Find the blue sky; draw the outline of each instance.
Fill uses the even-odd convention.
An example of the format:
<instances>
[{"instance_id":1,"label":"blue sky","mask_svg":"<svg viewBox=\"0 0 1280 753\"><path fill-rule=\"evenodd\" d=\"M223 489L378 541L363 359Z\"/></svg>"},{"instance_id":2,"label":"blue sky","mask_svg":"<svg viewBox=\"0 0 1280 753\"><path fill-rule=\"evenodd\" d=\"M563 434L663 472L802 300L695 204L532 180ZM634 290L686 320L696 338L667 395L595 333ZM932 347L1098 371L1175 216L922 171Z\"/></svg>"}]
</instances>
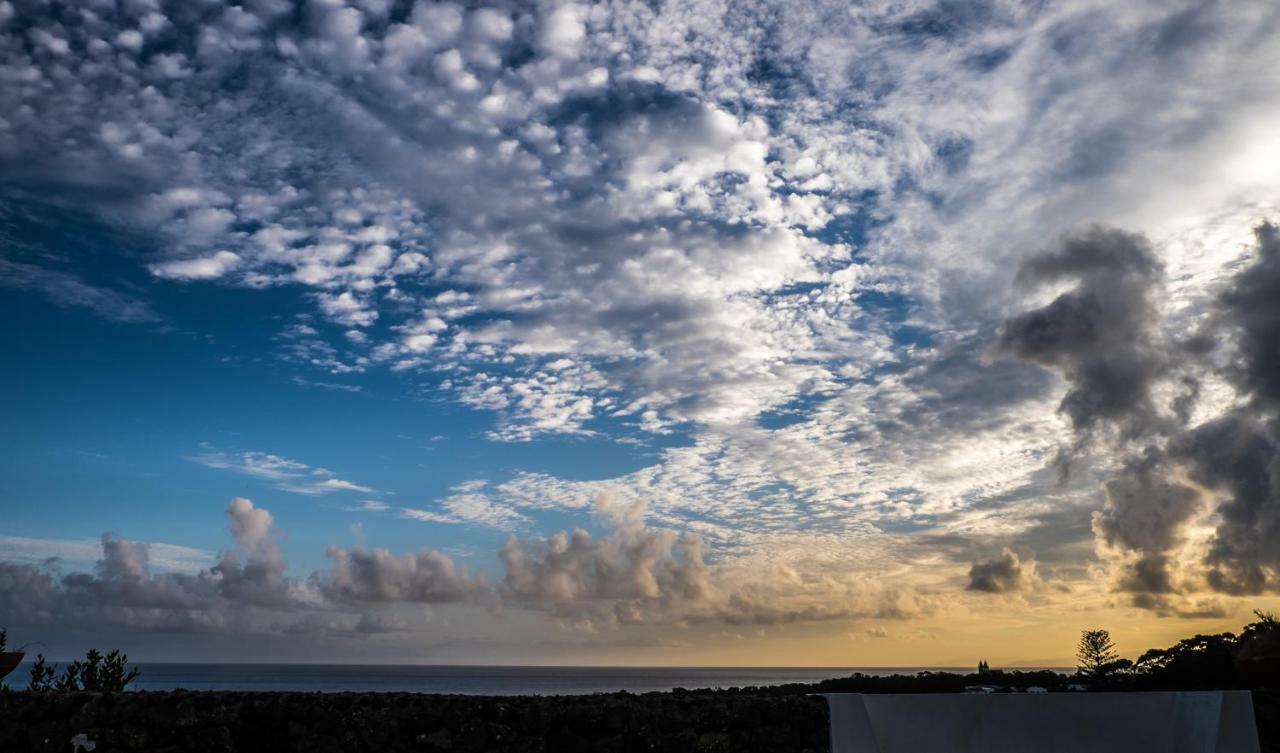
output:
<instances>
[{"instance_id":1,"label":"blue sky","mask_svg":"<svg viewBox=\"0 0 1280 753\"><path fill-rule=\"evenodd\" d=\"M311 660L340 645L356 660L736 664L968 664L974 650L1002 663L1060 663L1079 628L1113 623L1123 646L1231 624L1274 597L1280 560L1269 535L1280 504L1253 479L1278 444L1269 376L1271 225L1277 214L1278 13L1271 3L777 3L441 3L418 0L56 3L0 0L0 298L4 431L0 433L0 622L72 654L97 630L145 658L214 658L243 655ZM1241 457L1210 459L1208 438L1223 434Z\"/></svg>"}]
</instances>

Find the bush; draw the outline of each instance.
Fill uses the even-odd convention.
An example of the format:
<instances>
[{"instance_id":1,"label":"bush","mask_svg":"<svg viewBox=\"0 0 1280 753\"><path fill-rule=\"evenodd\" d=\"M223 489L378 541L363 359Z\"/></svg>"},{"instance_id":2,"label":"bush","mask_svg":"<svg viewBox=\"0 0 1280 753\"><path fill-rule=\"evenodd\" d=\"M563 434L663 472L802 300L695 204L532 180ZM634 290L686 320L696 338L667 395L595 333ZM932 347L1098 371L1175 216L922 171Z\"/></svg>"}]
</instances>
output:
<instances>
[{"instance_id":1,"label":"bush","mask_svg":"<svg viewBox=\"0 0 1280 753\"><path fill-rule=\"evenodd\" d=\"M33 692L68 692L72 691L121 692L141 674L137 668L129 668L126 655L115 649L104 656L95 649L89 649L84 660L77 660L68 665L61 677L56 678L56 666L49 665L42 655L37 655L37 659L31 670L31 679L28 689Z\"/></svg>"}]
</instances>

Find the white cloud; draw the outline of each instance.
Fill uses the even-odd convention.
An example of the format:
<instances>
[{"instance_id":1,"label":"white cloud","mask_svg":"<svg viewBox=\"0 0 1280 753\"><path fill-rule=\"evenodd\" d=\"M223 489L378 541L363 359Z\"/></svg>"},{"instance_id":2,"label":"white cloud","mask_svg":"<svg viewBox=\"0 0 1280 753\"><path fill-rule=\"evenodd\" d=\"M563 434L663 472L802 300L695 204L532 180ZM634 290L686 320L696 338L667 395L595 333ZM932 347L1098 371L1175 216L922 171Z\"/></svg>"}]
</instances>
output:
<instances>
[{"instance_id":1,"label":"white cloud","mask_svg":"<svg viewBox=\"0 0 1280 753\"><path fill-rule=\"evenodd\" d=\"M278 482L275 488L299 494L318 495L341 492L373 493L375 489L336 477L329 469L314 468L302 462L270 453L254 452L226 453L203 443L203 452L185 459L214 469L227 470Z\"/></svg>"},{"instance_id":2,"label":"white cloud","mask_svg":"<svg viewBox=\"0 0 1280 753\"><path fill-rule=\"evenodd\" d=\"M279 488L296 493L307 494L324 494L336 492L349 492L372 493L374 489L341 479L330 477L317 482L307 483L283 483Z\"/></svg>"},{"instance_id":3,"label":"white cloud","mask_svg":"<svg viewBox=\"0 0 1280 753\"><path fill-rule=\"evenodd\" d=\"M186 280L206 280L215 279L223 276L240 263L241 259L237 254L229 251L219 251L211 256L171 261L153 265L150 270L157 276L171 279Z\"/></svg>"},{"instance_id":4,"label":"white cloud","mask_svg":"<svg viewBox=\"0 0 1280 753\"><path fill-rule=\"evenodd\" d=\"M529 523L530 519L510 507L496 502L484 493L485 482L470 482L454 488L454 493L440 501L437 509L402 508L400 513L403 518L425 522L483 525L503 530L512 530Z\"/></svg>"}]
</instances>

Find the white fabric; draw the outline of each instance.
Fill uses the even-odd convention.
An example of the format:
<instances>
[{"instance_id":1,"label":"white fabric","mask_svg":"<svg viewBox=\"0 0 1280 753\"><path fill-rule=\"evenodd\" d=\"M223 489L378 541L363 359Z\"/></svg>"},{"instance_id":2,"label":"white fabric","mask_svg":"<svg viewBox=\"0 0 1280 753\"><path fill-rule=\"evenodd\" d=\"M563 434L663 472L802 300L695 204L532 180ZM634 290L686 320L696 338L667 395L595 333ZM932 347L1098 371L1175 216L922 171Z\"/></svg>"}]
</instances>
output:
<instances>
[{"instance_id":1,"label":"white fabric","mask_svg":"<svg viewBox=\"0 0 1280 753\"><path fill-rule=\"evenodd\" d=\"M1205 692L1003 694L826 694L831 718L831 753L1260 753L1249 691L1215 691Z\"/></svg>"}]
</instances>

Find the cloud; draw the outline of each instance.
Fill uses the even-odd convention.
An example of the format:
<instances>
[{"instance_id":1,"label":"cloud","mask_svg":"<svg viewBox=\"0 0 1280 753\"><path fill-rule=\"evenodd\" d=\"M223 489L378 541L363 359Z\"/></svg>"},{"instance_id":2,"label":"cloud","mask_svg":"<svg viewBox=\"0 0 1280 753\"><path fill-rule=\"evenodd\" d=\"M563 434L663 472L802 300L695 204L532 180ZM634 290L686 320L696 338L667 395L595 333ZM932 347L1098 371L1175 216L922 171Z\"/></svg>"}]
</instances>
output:
<instances>
[{"instance_id":1,"label":"cloud","mask_svg":"<svg viewBox=\"0 0 1280 753\"><path fill-rule=\"evenodd\" d=\"M273 454L253 451L229 454L212 448L206 444L201 444L205 451L186 458L191 461L214 469L229 470L260 478L277 481L276 488L298 494L317 495L346 492L363 493L376 492L372 488L336 477L327 469L312 467L299 461Z\"/></svg>"},{"instance_id":2,"label":"cloud","mask_svg":"<svg viewBox=\"0 0 1280 753\"><path fill-rule=\"evenodd\" d=\"M1151 392L1153 382L1165 373L1167 345L1154 339L1153 324L1158 320L1163 270L1146 238L1108 228L1090 227L1063 237L1057 246L1027 260L1018 272L1019 283L1034 287L1070 280L1077 286L1043 307L1008 318L997 339L997 350L1061 370L1071 386L1060 406L1078 432L1086 435L1102 422L1121 427L1125 436L1140 436L1160 419Z\"/></svg>"},{"instance_id":3,"label":"cloud","mask_svg":"<svg viewBox=\"0 0 1280 753\"><path fill-rule=\"evenodd\" d=\"M1256 255L1252 263L1236 276L1231 287L1222 296L1222 306L1229 321L1237 330L1237 361L1234 365L1234 376L1241 388L1271 410L1280 409L1280 302L1276 299L1280 288L1280 228L1273 224L1264 222L1255 228Z\"/></svg>"},{"instance_id":4,"label":"cloud","mask_svg":"<svg viewBox=\"0 0 1280 753\"><path fill-rule=\"evenodd\" d=\"M1142 245L1115 235L1111 245L1095 243L1032 261L1031 273L1037 276L1063 267L1097 269L1109 279L1084 283L1044 308L1012 318L1001 333L1001 345L1006 351L1063 369L1072 388L1062 405L1070 414L1073 403L1100 407L1073 425L1080 432L1105 424L1121 427L1117 450L1143 432L1144 446L1129 452L1112 479L1104 484L1105 506L1092 517L1100 556L1110 569L1113 589L1132 594L1132 605L1162 613L1189 616L1220 613L1223 607L1202 594L1256 595L1275 589L1280 571L1280 550L1270 545L1280 528L1280 494L1275 481L1280 464L1276 406L1271 391L1272 342L1280 335L1280 318L1271 315L1280 287L1274 227L1264 223L1256 228L1253 258L1231 277L1189 342L1226 344L1215 357L1213 345L1197 344L1185 350L1184 382L1216 382L1229 394L1234 383L1236 394L1207 405L1197 389L1175 397L1185 405L1158 415L1153 398L1162 372L1147 355L1154 342L1169 350L1175 341L1165 333L1175 324L1144 302L1159 294L1149 253L1133 254ZM1097 381L1081 373L1094 358L1111 358L1111 340L1129 360L1145 361L1149 366L1130 371L1130 383L1119 391L1120 401L1086 396L1111 392L1112 380ZM1137 272L1138 282L1125 282Z\"/></svg>"},{"instance_id":5,"label":"cloud","mask_svg":"<svg viewBox=\"0 0 1280 753\"><path fill-rule=\"evenodd\" d=\"M271 515L254 507L249 500L238 498L231 501L226 514L237 546L222 555L214 566L194 572L151 572L151 546L104 533L100 540L100 556L93 572L74 572L60 577L48 567L0 561L0 607L14 620L23 624L46 624L87 626L120 625L143 629L187 631L244 631L252 628L250 607L290 608L296 606L279 549L271 539Z\"/></svg>"},{"instance_id":6,"label":"cloud","mask_svg":"<svg viewBox=\"0 0 1280 753\"><path fill-rule=\"evenodd\" d=\"M209 280L222 277L240 263L241 259L237 254L229 251L219 251L210 256L183 260L175 260L152 265L150 269L158 277L179 280Z\"/></svg>"},{"instance_id":7,"label":"cloud","mask_svg":"<svg viewBox=\"0 0 1280 753\"><path fill-rule=\"evenodd\" d=\"M1233 413L1198 427L1180 440L1178 450L1188 460L1196 481L1224 495L1216 511L1221 518L1204 560L1209 567L1208 582L1213 589L1224 593L1253 595L1280 588L1280 547L1275 536L1280 530L1280 442L1276 439L1273 416L1270 427L1249 414Z\"/></svg>"},{"instance_id":8,"label":"cloud","mask_svg":"<svg viewBox=\"0 0 1280 753\"><path fill-rule=\"evenodd\" d=\"M126 323L143 323L156 322L161 319L146 302L112 289L88 284L72 273L0 259L0 284L8 287L35 290L59 306L87 308L103 318Z\"/></svg>"},{"instance_id":9,"label":"cloud","mask_svg":"<svg viewBox=\"0 0 1280 753\"><path fill-rule=\"evenodd\" d=\"M651 528L644 523L645 505L638 502L625 507L606 495L596 501L597 512L612 524L612 532L596 540L584 530L558 533L547 539L530 541L511 538L499 553L506 571L498 591L508 603L546 611L585 625L606 624L673 623L769 624L818 621L872 616L899 619L931 611L927 597L891 588L851 574L807 575L784 565L744 562L717 568L705 562L703 541L696 535Z\"/></svg>"},{"instance_id":10,"label":"cloud","mask_svg":"<svg viewBox=\"0 0 1280 753\"><path fill-rule=\"evenodd\" d=\"M352 511L371 512L386 512L392 508L387 503L377 500L363 500L356 508L347 508Z\"/></svg>"},{"instance_id":11,"label":"cloud","mask_svg":"<svg viewBox=\"0 0 1280 753\"><path fill-rule=\"evenodd\" d=\"M281 484L278 488L296 493L313 495L337 492L349 492L370 493L375 491L374 489L341 479L330 477L314 483L289 483Z\"/></svg>"},{"instance_id":12,"label":"cloud","mask_svg":"<svg viewBox=\"0 0 1280 753\"><path fill-rule=\"evenodd\" d=\"M1015 552L1005 549L999 556L991 559L975 562L970 569L967 590L997 594L1017 592L1033 588L1038 580L1035 571L1035 562L1024 562Z\"/></svg>"},{"instance_id":13,"label":"cloud","mask_svg":"<svg viewBox=\"0 0 1280 753\"><path fill-rule=\"evenodd\" d=\"M485 482L469 482L454 487L455 493L441 501L439 510L428 510L412 508L402 508L400 512L402 518L427 522L486 525L501 530L511 530L530 522L529 518L510 507L496 502L483 492Z\"/></svg>"},{"instance_id":14,"label":"cloud","mask_svg":"<svg viewBox=\"0 0 1280 753\"><path fill-rule=\"evenodd\" d=\"M436 604L479 599L491 594L491 589L482 572L472 576L465 567L456 567L450 556L430 550L396 556L384 549L365 550L332 547L325 553L334 562L330 570L313 578L321 593L333 602L351 604L374 603L413 603Z\"/></svg>"},{"instance_id":15,"label":"cloud","mask_svg":"<svg viewBox=\"0 0 1280 753\"><path fill-rule=\"evenodd\" d=\"M1274 187L1278 9L1269 4L1170 3L987 5L979 12L917 0L859 5L814 1L779 14L770 3L457 5L310 2L293 14L274 2L85 14L71 4L16 3L0 45L0 161L7 192L78 208L143 237L145 250L126 258L159 287L213 280L227 296L298 295L315 315L273 341L312 385L382 369L495 417L488 439L524 442L561 434L654 445L653 462L605 483L518 472L508 482L405 512L421 519L518 529L537 511L584 512L602 490L649 501L652 528L698 534L722 597L702 612L744 617L878 611L880 595L858 576L909 564L910 543L946 532L997 546L1030 538L1063 552L1089 530L1047 531L1043 523L1097 504L1082 478L1057 487L1042 469L1072 423L1074 460L1098 440L1100 474L1118 473L1099 536L1122 558L1152 555L1143 572L1154 573L1167 538L1142 539L1132 532L1148 514L1168 529L1180 563L1200 521L1182 518L1179 503L1139 510L1143 491L1170 492L1198 462L1168 446L1182 425L1222 417L1233 384L1261 405L1270 390L1265 274L1241 283L1218 314L1241 334L1228 355L1238 376L1202 375L1176 345L1200 323L1244 224L1279 205ZM50 242L39 260L4 261L0 279L125 322L155 320L142 300L80 275L78 245ZM314 494L368 488L282 457L206 449L197 461ZM1252 502L1241 504L1217 561L1223 587L1246 587L1259 533ZM1165 455L1146 481L1125 475L1148 443ZM730 574L757 553L771 569L759 588ZM584 563L602 556L600 535L576 548L568 531L565 545ZM971 564L972 552L946 551L947 577ZM1254 500L1204 471L1213 494ZM978 354L995 337L1008 359L988 364ZM542 545L523 539L530 561L546 568ZM1067 394L1048 399L1057 377L1068 380ZM1238 423L1246 438L1275 430ZM684 563L676 544L659 561Z\"/></svg>"},{"instance_id":16,"label":"cloud","mask_svg":"<svg viewBox=\"0 0 1280 753\"><path fill-rule=\"evenodd\" d=\"M38 564L50 560L72 563L95 563L102 554L101 540L89 539L52 539L0 536L0 559L14 562ZM190 573L197 572L215 561L215 552L166 543L150 542L146 544L150 565L166 570Z\"/></svg>"}]
</instances>

